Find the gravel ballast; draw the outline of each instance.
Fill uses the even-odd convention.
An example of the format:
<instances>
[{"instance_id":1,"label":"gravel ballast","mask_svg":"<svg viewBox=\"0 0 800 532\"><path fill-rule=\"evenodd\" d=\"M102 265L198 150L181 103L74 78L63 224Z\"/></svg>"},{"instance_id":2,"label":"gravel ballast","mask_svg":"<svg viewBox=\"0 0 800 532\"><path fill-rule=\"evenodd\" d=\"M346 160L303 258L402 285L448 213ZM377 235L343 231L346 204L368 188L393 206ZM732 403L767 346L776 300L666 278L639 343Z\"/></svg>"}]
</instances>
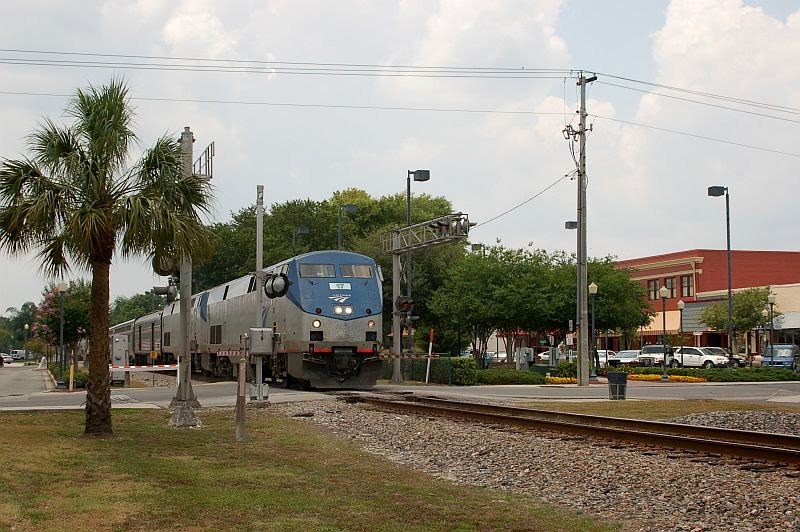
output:
<instances>
[{"instance_id":1,"label":"gravel ballast","mask_svg":"<svg viewBox=\"0 0 800 532\"><path fill-rule=\"evenodd\" d=\"M688 454L657 451L643 453L641 449L573 436L561 436L464 421L381 412L367 405L325 401L274 404L267 410L319 425L377 455L453 482L504 490L623 526L624 530L758 531L769 530L800 530L800 479L796 470L778 469L756 472L742 469L732 458L708 462ZM687 416L673 421L800 435L800 415L771 412L710 412Z\"/></svg>"}]
</instances>

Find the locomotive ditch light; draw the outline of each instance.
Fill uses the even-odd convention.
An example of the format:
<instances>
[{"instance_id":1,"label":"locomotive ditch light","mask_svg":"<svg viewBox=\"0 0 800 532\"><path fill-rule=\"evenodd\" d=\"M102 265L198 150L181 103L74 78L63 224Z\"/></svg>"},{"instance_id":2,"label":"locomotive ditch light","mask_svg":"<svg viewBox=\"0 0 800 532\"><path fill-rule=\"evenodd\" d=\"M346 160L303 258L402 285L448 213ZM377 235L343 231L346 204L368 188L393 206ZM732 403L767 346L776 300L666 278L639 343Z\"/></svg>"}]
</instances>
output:
<instances>
[{"instance_id":1,"label":"locomotive ditch light","mask_svg":"<svg viewBox=\"0 0 800 532\"><path fill-rule=\"evenodd\" d=\"M313 320L312 325L313 328L320 328L321 326L321 321L319 320Z\"/></svg>"},{"instance_id":2,"label":"locomotive ditch light","mask_svg":"<svg viewBox=\"0 0 800 532\"><path fill-rule=\"evenodd\" d=\"M373 320L369 320L367 324L368 328L373 329L371 328L375 328L375 321Z\"/></svg>"}]
</instances>

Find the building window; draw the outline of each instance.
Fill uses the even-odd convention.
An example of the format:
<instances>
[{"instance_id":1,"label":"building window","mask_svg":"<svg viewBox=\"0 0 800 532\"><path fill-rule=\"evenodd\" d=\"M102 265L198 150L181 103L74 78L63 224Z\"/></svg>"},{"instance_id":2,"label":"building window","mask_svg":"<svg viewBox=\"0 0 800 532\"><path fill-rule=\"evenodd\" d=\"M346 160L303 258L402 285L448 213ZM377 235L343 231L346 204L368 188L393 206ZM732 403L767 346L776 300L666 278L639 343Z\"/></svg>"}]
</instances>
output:
<instances>
[{"instance_id":1,"label":"building window","mask_svg":"<svg viewBox=\"0 0 800 532\"><path fill-rule=\"evenodd\" d=\"M656 300L660 298L658 292L659 288L659 284L658 280L648 280L648 296L650 300Z\"/></svg>"},{"instance_id":2,"label":"building window","mask_svg":"<svg viewBox=\"0 0 800 532\"><path fill-rule=\"evenodd\" d=\"M681 293L682 297L694 297L694 289L693 276L689 275L681 276Z\"/></svg>"},{"instance_id":3,"label":"building window","mask_svg":"<svg viewBox=\"0 0 800 532\"><path fill-rule=\"evenodd\" d=\"M674 277L664 278L665 287L669 290L668 298L676 298L676 278Z\"/></svg>"},{"instance_id":4,"label":"building window","mask_svg":"<svg viewBox=\"0 0 800 532\"><path fill-rule=\"evenodd\" d=\"M210 327L210 339L209 344L222 344L222 325L215 325Z\"/></svg>"}]
</instances>

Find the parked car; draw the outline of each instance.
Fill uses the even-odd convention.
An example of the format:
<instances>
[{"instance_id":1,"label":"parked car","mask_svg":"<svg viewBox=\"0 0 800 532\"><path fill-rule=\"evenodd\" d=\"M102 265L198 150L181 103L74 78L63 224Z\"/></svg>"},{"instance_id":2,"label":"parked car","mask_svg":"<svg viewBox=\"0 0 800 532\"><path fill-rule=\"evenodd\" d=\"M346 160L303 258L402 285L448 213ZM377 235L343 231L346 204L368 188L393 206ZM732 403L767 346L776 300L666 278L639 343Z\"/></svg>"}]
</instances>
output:
<instances>
[{"instance_id":1,"label":"parked car","mask_svg":"<svg viewBox=\"0 0 800 532\"><path fill-rule=\"evenodd\" d=\"M705 347L705 349L713 354L727 357L731 361L738 367L744 367L748 364L745 355L735 355L731 356L728 350L724 348L720 347Z\"/></svg>"},{"instance_id":2,"label":"parked car","mask_svg":"<svg viewBox=\"0 0 800 532\"><path fill-rule=\"evenodd\" d=\"M791 368L796 370L800 368L800 349L797 345L791 344L774 344L770 346L766 346L762 354L762 365L765 366Z\"/></svg>"},{"instance_id":3,"label":"parked car","mask_svg":"<svg viewBox=\"0 0 800 532\"><path fill-rule=\"evenodd\" d=\"M639 363L640 350L623 350L618 352L613 356L608 357L607 362L609 366L614 367L625 365L634 365Z\"/></svg>"},{"instance_id":4,"label":"parked car","mask_svg":"<svg viewBox=\"0 0 800 532\"><path fill-rule=\"evenodd\" d=\"M12 361L12 356L6 353L0 353L0 358L2 363L11 363Z\"/></svg>"},{"instance_id":5,"label":"parked car","mask_svg":"<svg viewBox=\"0 0 800 532\"><path fill-rule=\"evenodd\" d=\"M24 350L17 349L15 350L11 350L11 356L13 360L25 360L26 358L26 351Z\"/></svg>"},{"instance_id":6,"label":"parked car","mask_svg":"<svg viewBox=\"0 0 800 532\"><path fill-rule=\"evenodd\" d=\"M664 363L664 358L667 351L670 353L672 352L671 348L666 347L662 344L643 345L639 359L639 361L642 365L647 366L660 365Z\"/></svg>"},{"instance_id":7,"label":"parked car","mask_svg":"<svg viewBox=\"0 0 800 532\"><path fill-rule=\"evenodd\" d=\"M689 347L684 346L678 349L671 355L669 365L672 367L701 367L707 369L715 367L726 367L729 362L729 357L714 353L709 348Z\"/></svg>"},{"instance_id":8,"label":"parked car","mask_svg":"<svg viewBox=\"0 0 800 532\"><path fill-rule=\"evenodd\" d=\"M599 367L606 367L608 364L608 358L616 355L616 351L606 350L602 350L598 349L597 352L599 360Z\"/></svg>"}]
</instances>

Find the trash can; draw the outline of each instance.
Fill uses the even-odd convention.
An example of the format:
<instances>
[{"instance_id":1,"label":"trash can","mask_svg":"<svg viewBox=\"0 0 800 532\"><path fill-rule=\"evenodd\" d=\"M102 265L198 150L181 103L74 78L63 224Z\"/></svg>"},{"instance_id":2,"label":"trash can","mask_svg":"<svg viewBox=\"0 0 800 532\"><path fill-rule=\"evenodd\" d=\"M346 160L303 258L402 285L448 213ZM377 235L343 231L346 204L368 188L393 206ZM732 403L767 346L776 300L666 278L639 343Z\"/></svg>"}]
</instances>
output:
<instances>
[{"instance_id":1,"label":"trash can","mask_svg":"<svg viewBox=\"0 0 800 532\"><path fill-rule=\"evenodd\" d=\"M609 400L626 400L627 376L627 372L608 372L607 375L609 390Z\"/></svg>"}]
</instances>

